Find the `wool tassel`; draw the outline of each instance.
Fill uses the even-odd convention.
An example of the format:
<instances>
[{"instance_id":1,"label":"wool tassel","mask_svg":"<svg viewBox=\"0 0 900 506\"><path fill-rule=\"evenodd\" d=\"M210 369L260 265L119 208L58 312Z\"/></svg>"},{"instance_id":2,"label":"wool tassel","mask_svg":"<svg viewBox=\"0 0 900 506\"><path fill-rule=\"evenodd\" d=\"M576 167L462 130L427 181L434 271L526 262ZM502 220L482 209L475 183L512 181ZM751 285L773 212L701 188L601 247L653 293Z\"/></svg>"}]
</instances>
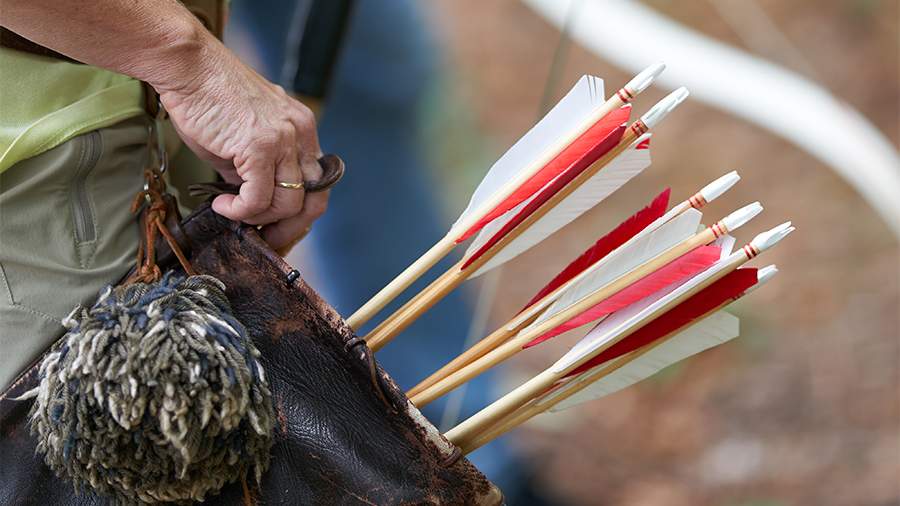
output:
<instances>
[{"instance_id":1,"label":"wool tassel","mask_svg":"<svg viewBox=\"0 0 900 506\"><path fill-rule=\"evenodd\" d=\"M221 282L212 276L198 275L183 277L169 273L156 283L139 283L107 288L91 309L77 308L63 321L68 331L43 361L31 415L31 429L38 439L38 448L48 466L59 475L72 480L76 490L93 489L125 503L142 503L200 501L221 489L225 484L253 475L258 480L268 466L274 418L271 395L260 361L260 354L243 327L233 316Z\"/></svg>"}]
</instances>

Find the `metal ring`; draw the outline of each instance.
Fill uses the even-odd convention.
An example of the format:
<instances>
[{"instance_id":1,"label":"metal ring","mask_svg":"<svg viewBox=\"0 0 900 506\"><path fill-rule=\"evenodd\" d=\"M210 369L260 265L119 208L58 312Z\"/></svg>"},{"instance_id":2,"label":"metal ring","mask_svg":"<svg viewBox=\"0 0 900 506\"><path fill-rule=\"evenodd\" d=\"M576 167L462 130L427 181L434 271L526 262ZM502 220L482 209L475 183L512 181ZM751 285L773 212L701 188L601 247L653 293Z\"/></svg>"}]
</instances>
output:
<instances>
[{"instance_id":1,"label":"metal ring","mask_svg":"<svg viewBox=\"0 0 900 506\"><path fill-rule=\"evenodd\" d=\"M278 181L277 180L276 185L283 188L292 189L303 189L304 187L304 183L298 183L284 182Z\"/></svg>"}]
</instances>

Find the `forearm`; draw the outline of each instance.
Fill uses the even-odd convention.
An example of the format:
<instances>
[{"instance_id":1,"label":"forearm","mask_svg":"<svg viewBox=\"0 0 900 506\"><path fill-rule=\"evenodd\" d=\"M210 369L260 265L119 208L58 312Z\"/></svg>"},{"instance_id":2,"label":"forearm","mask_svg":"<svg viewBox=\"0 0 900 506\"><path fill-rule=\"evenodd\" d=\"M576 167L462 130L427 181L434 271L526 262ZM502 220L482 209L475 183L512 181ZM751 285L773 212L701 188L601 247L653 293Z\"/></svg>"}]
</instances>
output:
<instances>
[{"instance_id":1,"label":"forearm","mask_svg":"<svg viewBox=\"0 0 900 506\"><path fill-rule=\"evenodd\" d=\"M0 0L0 25L34 42L82 62L125 74L149 83L158 91L160 100L181 137L192 150L215 167L226 181L240 185L240 195L219 195L213 202L213 209L228 218L264 226L262 234L276 249L288 245L307 231L315 219L324 212L328 197L327 192L306 195L303 191L276 185L276 181L294 183L321 178L321 169L316 160L321 154L314 116L310 110L244 64L207 31L191 13L175 0Z\"/></svg>"},{"instance_id":2,"label":"forearm","mask_svg":"<svg viewBox=\"0 0 900 506\"><path fill-rule=\"evenodd\" d=\"M202 67L209 67L226 56L227 52L193 15L176 0L0 0L0 24L26 38L79 61L131 76L149 83L160 90L178 89L197 77Z\"/></svg>"}]
</instances>

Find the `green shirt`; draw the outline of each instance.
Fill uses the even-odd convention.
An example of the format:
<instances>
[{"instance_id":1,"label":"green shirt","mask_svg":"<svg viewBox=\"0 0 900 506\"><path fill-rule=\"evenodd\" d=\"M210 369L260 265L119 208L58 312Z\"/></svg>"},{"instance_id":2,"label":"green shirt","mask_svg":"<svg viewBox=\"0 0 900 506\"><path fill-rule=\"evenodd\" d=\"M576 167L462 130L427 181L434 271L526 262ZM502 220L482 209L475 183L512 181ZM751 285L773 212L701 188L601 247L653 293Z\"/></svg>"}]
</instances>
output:
<instances>
[{"instance_id":1,"label":"green shirt","mask_svg":"<svg viewBox=\"0 0 900 506\"><path fill-rule=\"evenodd\" d=\"M72 63L0 47L0 173L22 160L38 155L78 135L114 124L144 112L141 82L132 78L95 67Z\"/></svg>"}]
</instances>

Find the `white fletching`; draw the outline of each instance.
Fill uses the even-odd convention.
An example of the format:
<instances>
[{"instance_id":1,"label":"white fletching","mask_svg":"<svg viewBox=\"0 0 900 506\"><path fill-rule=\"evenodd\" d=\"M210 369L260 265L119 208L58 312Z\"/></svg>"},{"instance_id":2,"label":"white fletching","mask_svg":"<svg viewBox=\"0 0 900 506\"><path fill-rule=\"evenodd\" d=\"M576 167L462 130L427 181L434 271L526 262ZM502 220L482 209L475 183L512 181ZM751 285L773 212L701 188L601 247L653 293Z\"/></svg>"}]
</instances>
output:
<instances>
[{"instance_id":1,"label":"white fletching","mask_svg":"<svg viewBox=\"0 0 900 506\"><path fill-rule=\"evenodd\" d=\"M720 248L720 260L728 257L732 252L736 241L734 237L727 234L722 236L717 239L712 244Z\"/></svg>"},{"instance_id":2,"label":"white fletching","mask_svg":"<svg viewBox=\"0 0 900 506\"><path fill-rule=\"evenodd\" d=\"M727 257L720 260L705 270L686 281L682 280L658 291L612 314L598 324L550 368L555 373L559 373L585 360L606 343L613 341L619 336L631 332L646 318L660 308L684 295L729 267L732 257L744 254L741 250Z\"/></svg>"},{"instance_id":3,"label":"white fletching","mask_svg":"<svg viewBox=\"0 0 900 506\"><path fill-rule=\"evenodd\" d=\"M702 188L699 193L707 203L711 202L723 194L736 184L741 179L739 175L735 170L729 173L724 175Z\"/></svg>"},{"instance_id":4,"label":"white fletching","mask_svg":"<svg viewBox=\"0 0 900 506\"><path fill-rule=\"evenodd\" d=\"M550 160L596 121L594 114L605 102L603 80L593 76L583 76L575 85L546 115L495 162L474 192L467 207L460 216L454 226L458 225L473 213L481 214L488 211L483 208L502 187L514 188L520 185L540 169Z\"/></svg>"},{"instance_id":5,"label":"white fletching","mask_svg":"<svg viewBox=\"0 0 900 506\"><path fill-rule=\"evenodd\" d=\"M708 349L717 346L735 338L739 335L739 319L724 311L717 311L664 341L642 355L591 384L582 390L552 407L550 411L557 412L616 392L650 377L665 368ZM572 388L578 388L598 377L606 363L582 374L557 392L553 392L538 402L542 404L547 403Z\"/></svg>"},{"instance_id":6,"label":"white fletching","mask_svg":"<svg viewBox=\"0 0 900 506\"><path fill-rule=\"evenodd\" d=\"M692 208L687 210L637 241L618 248L596 263L591 273L569 287L531 326L537 325L543 322L648 261L695 234L702 217L702 212Z\"/></svg>"},{"instance_id":7,"label":"white fletching","mask_svg":"<svg viewBox=\"0 0 900 506\"><path fill-rule=\"evenodd\" d=\"M525 320L526 321L552 304L578 283L604 266L619 251L628 250L633 245L677 216L691 208L686 201L675 206L663 215L652 222L613 251L579 273L564 285L565 288L547 296L524 310L508 323L506 328L511 331L521 326ZM729 247L729 251L735 240L731 238L732 243Z\"/></svg>"},{"instance_id":8,"label":"white fletching","mask_svg":"<svg viewBox=\"0 0 900 506\"><path fill-rule=\"evenodd\" d=\"M722 224L727 231L733 231L745 224L763 211L763 206L758 202L754 202L735 211L725 217L721 221Z\"/></svg>"},{"instance_id":9,"label":"white fletching","mask_svg":"<svg viewBox=\"0 0 900 506\"><path fill-rule=\"evenodd\" d=\"M665 70L666 66L664 62L657 62L643 70L623 87L636 95L642 92L651 85L654 80Z\"/></svg>"},{"instance_id":10,"label":"white fletching","mask_svg":"<svg viewBox=\"0 0 900 506\"><path fill-rule=\"evenodd\" d=\"M641 121L649 128L653 128L667 115L673 110L690 95L686 87L681 87L671 93L655 105L641 117Z\"/></svg>"},{"instance_id":11,"label":"white fletching","mask_svg":"<svg viewBox=\"0 0 900 506\"><path fill-rule=\"evenodd\" d=\"M790 220L766 232L764 232L756 236L750 243L757 251L762 252L772 247L796 229L790 223Z\"/></svg>"},{"instance_id":12,"label":"white fletching","mask_svg":"<svg viewBox=\"0 0 900 506\"><path fill-rule=\"evenodd\" d=\"M478 276L512 259L540 242L598 204L650 165L651 159L649 148L636 149L651 134L644 134L623 152L554 207L501 250L471 276ZM478 251L484 244L534 198L537 194L491 222L481 230L465 253L467 257Z\"/></svg>"}]
</instances>

